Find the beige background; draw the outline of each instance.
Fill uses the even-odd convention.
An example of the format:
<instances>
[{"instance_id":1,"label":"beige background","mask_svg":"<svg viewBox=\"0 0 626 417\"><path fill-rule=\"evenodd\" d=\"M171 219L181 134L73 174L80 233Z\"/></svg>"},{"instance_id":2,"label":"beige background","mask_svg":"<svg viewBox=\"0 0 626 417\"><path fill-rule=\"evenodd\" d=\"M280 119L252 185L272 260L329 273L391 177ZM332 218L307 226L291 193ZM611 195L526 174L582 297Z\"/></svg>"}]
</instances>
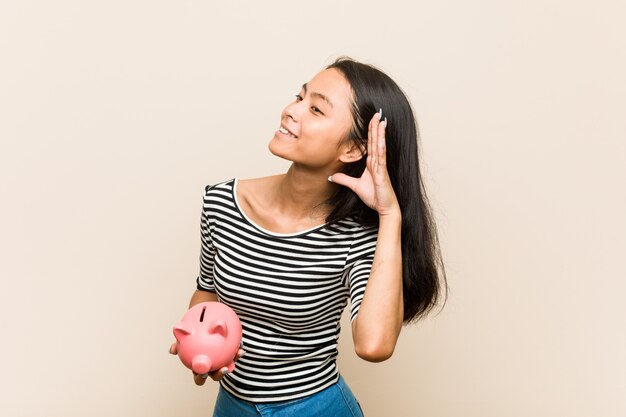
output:
<instances>
[{"instance_id":1,"label":"beige background","mask_svg":"<svg viewBox=\"0 0 626 417\"><path fill-rule=\"evenodd\" d=\"M281 109L307 80L338 55L346 54L380 66L397 80L412 99L421 127L426 182L435 208L452 292L444 312L404 331L394 357L384 364L368 364L355 357L345 325L340 366L369 416L423 417L623 417L626 413L625 237L626 82L626 7L622 1L391 1L241 2L125 0L22 0L0 4L0 257L1 378L0 415L8 417L208 416L212 408L216 385L197 388L177 358L168 355L172 325L182 316L194 286L199 248L199 222L203 185L235 177L256 177L284 171L288 165L267 152L267 143L277 126Z\"/></svg>"}]
</instances>

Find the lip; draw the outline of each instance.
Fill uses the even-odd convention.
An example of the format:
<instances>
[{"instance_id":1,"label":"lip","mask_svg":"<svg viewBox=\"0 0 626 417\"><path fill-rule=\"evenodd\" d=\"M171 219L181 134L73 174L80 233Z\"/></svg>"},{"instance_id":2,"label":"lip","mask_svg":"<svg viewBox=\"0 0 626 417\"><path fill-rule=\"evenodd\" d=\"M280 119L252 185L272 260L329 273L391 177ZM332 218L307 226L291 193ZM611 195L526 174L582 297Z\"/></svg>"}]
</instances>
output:
<instances>
[{"instance_id":1,"label":"lip","mask_svg":"<svg viewBox=\"0 0 626 417\"><path fill-rule=\"evenodd\" d=\"M290 136L280 131L280 129L279 128L278 133L286 137L289 137L293 139L297 139L298 137L293 131L288 128L283 124L281 124L280 127L281 127L287 131L288 133L292 135L293 136Z\"/></svg>"}]
</instances>

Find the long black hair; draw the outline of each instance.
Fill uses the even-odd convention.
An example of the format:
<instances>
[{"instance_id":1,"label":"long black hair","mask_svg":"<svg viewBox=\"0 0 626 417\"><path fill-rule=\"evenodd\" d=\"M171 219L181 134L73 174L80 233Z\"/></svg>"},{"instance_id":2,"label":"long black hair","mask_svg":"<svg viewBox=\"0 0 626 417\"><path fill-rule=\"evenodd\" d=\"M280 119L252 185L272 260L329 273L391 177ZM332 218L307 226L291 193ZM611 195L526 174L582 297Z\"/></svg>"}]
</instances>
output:
<instances>
[{"instance_id":1,"label":"long black hair","mask_svg":"<svg viewBox=\"0 0 626 417\"><path fill-rule=\"evenodd\" d=\"M418 153L419 134L417 124L411 105L403 92L391 78L375 67L355 61L346 57L341 57L327 67L340 71L350 85L353 93L353 126L347 139L362 148L366 147L368 135L368 124L372 116L381 108L388 121L386 129L387 169L402 212L401 238L403 271L404 318L405 323L415 321L427 314L437 304L443 288L447 290L447 282L440 251L436 228L421 176ZM326 220L330 222L351 216L367 227L378 225L378 213L369 207L348 187L339 187L327 202L332 208ZM366 157L343 166L342 172L352 177L360 177L366 168Z\"/></svg>"}]
</instances>

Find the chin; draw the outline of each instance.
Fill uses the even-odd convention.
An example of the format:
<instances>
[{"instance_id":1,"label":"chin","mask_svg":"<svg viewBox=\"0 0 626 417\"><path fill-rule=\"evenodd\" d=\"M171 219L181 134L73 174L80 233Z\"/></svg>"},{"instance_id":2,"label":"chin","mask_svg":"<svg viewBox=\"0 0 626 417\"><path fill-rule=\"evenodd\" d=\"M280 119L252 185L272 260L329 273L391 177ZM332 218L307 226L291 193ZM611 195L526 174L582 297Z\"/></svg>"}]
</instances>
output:
<instances>
[{"instance_id":1,"label":"chin","mask_svg":"<svg viewBox=\"0 0 626 417\"><path fill-rule=\"evenodd\" d=\"M275 138L272 138L268 144L268 148L270 152L271 153L276 156L283 159L290 161L292 161L292 159L288 157L288 155L282 147L277 143L276 142Z\"/></svg>"}]
</instances>

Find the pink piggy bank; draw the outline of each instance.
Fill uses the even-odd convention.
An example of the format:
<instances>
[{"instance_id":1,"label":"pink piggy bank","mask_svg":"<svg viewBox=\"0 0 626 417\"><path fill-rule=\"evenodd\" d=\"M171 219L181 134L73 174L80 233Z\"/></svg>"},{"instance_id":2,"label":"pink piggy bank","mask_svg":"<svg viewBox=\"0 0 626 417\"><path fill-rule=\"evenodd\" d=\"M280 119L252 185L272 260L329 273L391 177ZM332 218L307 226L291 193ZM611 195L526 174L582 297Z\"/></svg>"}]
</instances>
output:
<instances>
[{"instance_id":1,"label":"pink piggy bank","mask_svg":"<svg viewBox=\"0 0 626 417\"><path fill-rule=\"evenodd\" d=\"M177 341L178 355L183 364L198 374L205 374L227 366L230 373L235 369L234 360L239 349L242 336L242 327L239 318L231 308L220 302L202 302L189 309L178 324L173 327L174 335Z\"/></svg>"}]
</instances>

